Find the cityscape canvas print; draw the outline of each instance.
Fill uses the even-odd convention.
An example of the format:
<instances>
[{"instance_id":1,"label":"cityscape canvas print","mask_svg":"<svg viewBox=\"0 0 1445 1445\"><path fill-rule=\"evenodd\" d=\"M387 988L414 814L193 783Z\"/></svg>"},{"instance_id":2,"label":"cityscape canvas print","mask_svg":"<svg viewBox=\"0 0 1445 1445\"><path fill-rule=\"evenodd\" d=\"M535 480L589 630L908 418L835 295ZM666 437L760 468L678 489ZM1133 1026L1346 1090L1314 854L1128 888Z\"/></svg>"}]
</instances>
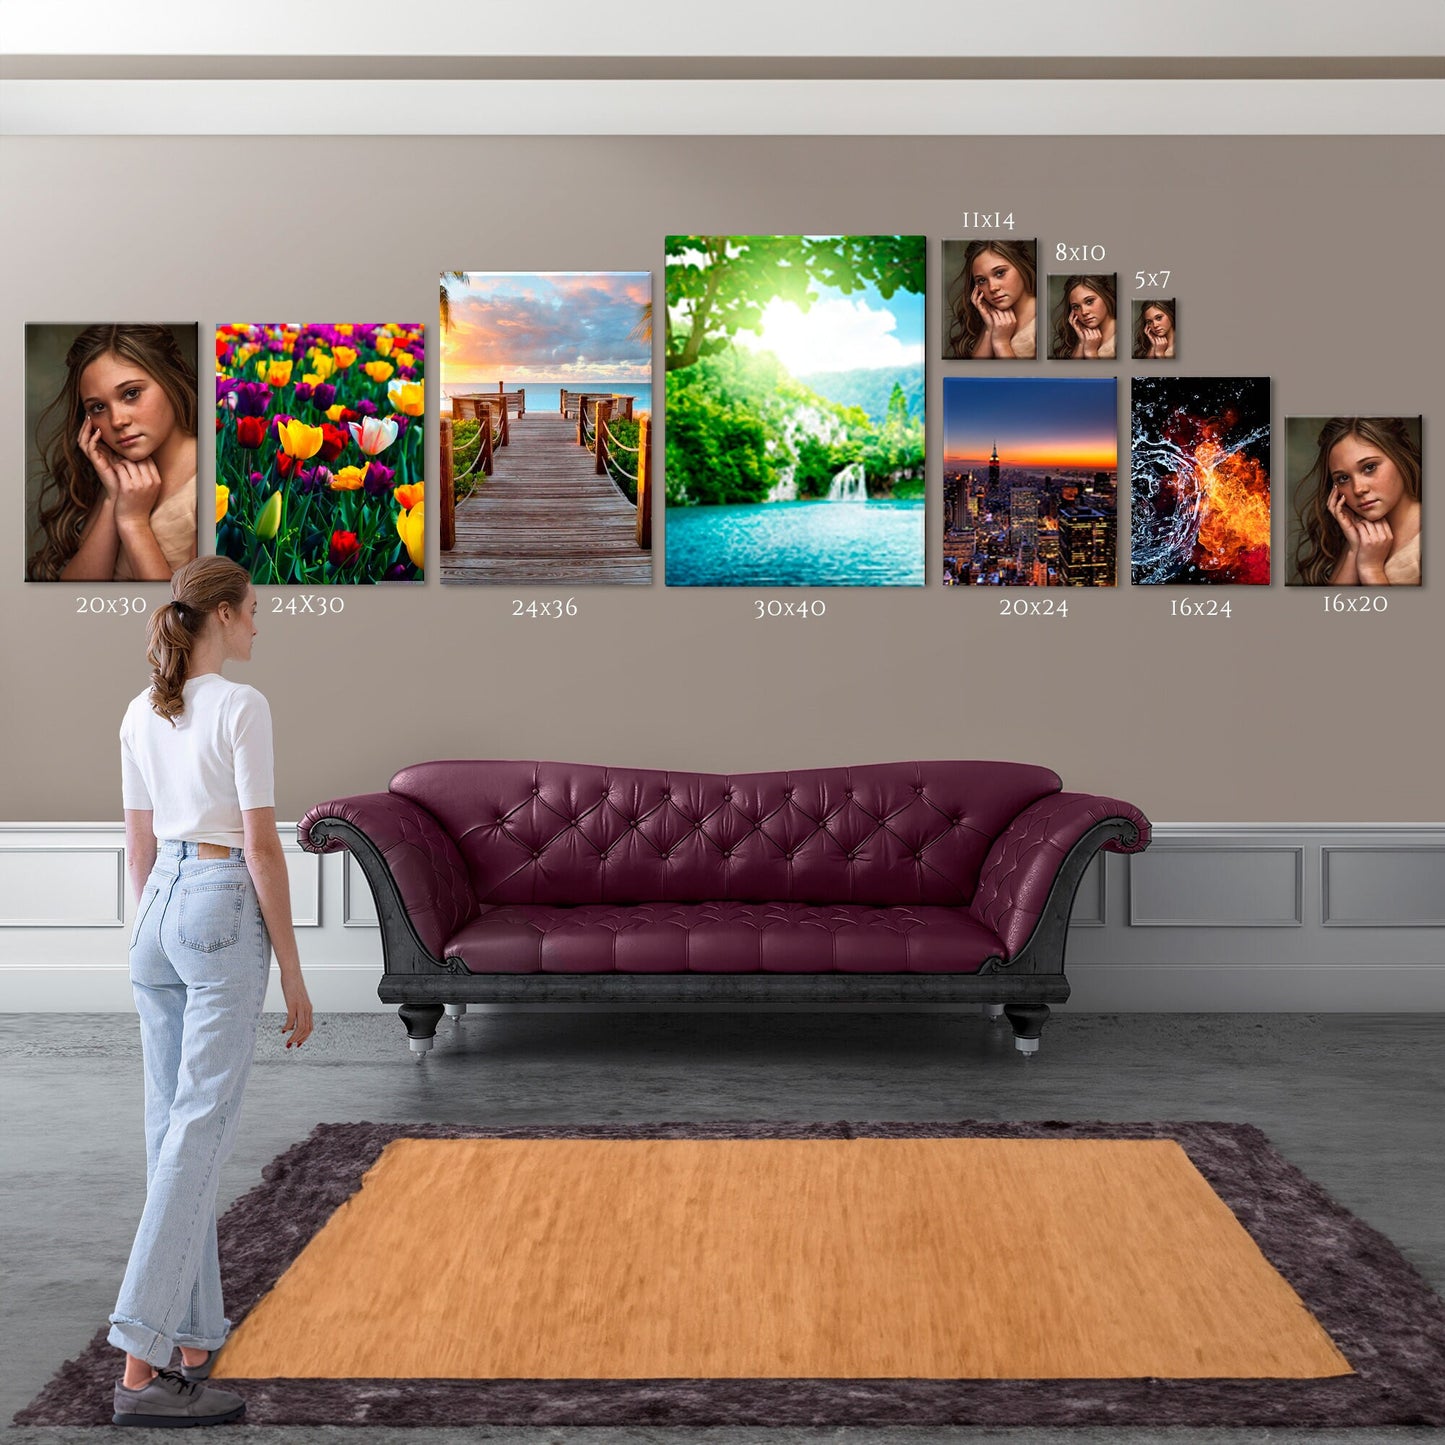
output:
<instances>
[{"instance_id":1,"label":"cityscape canvas print","mask_svg":"<svg viewBox=\"0 0 1445 1445\"><path fill-rule=\"evenodd\" d=\"M1268 378L1134 377L1131 394L1131 579L1137 584L1269 584L1271 571L1270 382Z\"/></svg>"},{"instance_id":2,"label":"cityscape canvas print","mask_svg":"<svg viewBox=\"0 0 1445 1445\"><path fill-rule=\"evenodd\" d=\"M671 236L666 242L666 569L668 586L921 586L924 581L924 356L925 244L922 236Z\"/></svg>"},{"instance_id":3,"label":"cityscape canvas print","mask_svg":"<svg viewBox=\"0 0 1445 1445\"><path fill-rule=\"evenodd\" d=\"M943 582L947 585L1112 586L1116 583L1117 531L1117 394L1115 378L1071 379L944 377L944 513Z\"/></svg>"},{"instance_id":4,"label":"cityscape canvas print","mask_svg":"<svg viewBox=\"0 0 1445 1445\"><path fill-rule=\"evenodd\" d=\"M257 585L413 582L424 578L424 332L421 323L271 323L221 324L216 331L216 550L247 567Z\"/></svg>"},{"instance_id":5,"label":"cityscape canvas print","mask_svg":"<svg viewBox=\"0 0 1445 1445\"><path fill-rule=\"evenodd\" d=\"M452 527L443 526L442 582L575 585L588 583L648 585L652 580L650 498L639 494L649 484L653 305L651 272L456 272L440 277L442 412L451 419Z\"/></svg>"}]
</instances>

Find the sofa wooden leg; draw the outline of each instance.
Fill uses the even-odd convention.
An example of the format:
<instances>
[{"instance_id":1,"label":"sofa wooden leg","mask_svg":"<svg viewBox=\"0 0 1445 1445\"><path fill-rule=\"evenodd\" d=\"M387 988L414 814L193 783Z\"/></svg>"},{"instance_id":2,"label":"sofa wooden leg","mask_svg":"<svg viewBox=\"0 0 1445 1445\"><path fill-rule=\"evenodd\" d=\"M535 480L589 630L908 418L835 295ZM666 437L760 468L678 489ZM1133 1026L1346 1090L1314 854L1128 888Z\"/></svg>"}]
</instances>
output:
<instances>
[{"instance_id":1,"label":"sofa wooden leg","mask_svg":"<svg viewBox=\"0 0 1445 1445\"><path fill-rule=\"evenodd\" d=\"M444 1005L429 1003L404 1003L397 1010L407 1030L410 1048L419 1064L426 1053L432 1049L436 1027L444 1012Z\"/></svg>"},{"instance_id":2,"label":"sofa wooden leg","mask_svg":"<svg viewBox=\"0 0 1445 1445\"><path fill-rule=\"evenodd\" d=\"M1027 1056L1038 1052L1041 1032L1051 1013L1049 1005L1041 1003L1012 1003L1004 1005L1004 1012L1013 1028L1015 1048Z\"/></svg>"}]
</instances>

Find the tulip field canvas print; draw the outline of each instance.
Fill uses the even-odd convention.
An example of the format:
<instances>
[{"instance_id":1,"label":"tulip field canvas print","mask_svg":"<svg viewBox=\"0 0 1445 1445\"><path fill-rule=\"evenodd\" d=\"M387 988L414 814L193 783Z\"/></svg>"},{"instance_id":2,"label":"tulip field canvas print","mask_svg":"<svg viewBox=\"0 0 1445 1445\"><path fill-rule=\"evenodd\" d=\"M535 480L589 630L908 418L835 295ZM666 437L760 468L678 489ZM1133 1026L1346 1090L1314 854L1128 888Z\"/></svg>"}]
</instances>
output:
<instances>
[{"instance_id":1,"label":"tulip field canvas print","mask_svg":"<svg viewBox=\"0 0 1445 1445\"><path fill-rule=\"evenodd\" d=\"M652 278L650 272L520 272L452 271L440 275L441 412L440 557L442 583L648 585L651 581L651 445Z\"/></svg>"},{"instance_id":2,"label":"tulip field canvas print","mask_svg":"<svg viewBox=\"0 0 1445 1445\"><path fill-rule=\"evenodd\" d=\"M925 240L911 235L672 236L666 241L666 579L669 586L922 586L924 582L924 366Z\"/></svg>"},{"instance_id":3,"label":"tulip field canvas print","mask_svg":"<svg viewBox=\"0 0 1445 1445\"><path fill-rule=\"evenodd\" d=\"M247 567L257 585L400 582L424 579L424 329L421 323L241 323L218 326L216 334L216 550Z\"/></svg>"}]
</instances>

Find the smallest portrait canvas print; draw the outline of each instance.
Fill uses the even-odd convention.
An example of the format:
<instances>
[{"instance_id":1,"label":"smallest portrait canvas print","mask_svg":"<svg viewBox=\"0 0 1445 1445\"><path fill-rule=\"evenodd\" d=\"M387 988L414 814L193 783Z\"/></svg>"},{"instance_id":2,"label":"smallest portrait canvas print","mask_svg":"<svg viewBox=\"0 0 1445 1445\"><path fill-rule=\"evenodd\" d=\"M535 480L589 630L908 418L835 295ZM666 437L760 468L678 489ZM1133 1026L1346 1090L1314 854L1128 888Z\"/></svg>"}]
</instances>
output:
<instances>
[{"instance_id":1,"label":"smallest portrait canvas print","mask_svg":"<svg viewBox=\"0 0 1445 1445\"><path fill-rule=\"evenodd\" d=\"M1050 319L1049 355L1051 359L1112 359L1118 357L1117 318L1117 274L1097 274L1049 275L1048 280Z\"/></svg>"},{"instance_id":2,"label":"smallest portrait canvas print","mask_svg":"<svg viewBox=\"0 0 1445 1445\"><path fill-rule=\"evenodd\" d=\"M40 582L165 581L197 555L197 325L193 323L28 324L25 329L26 387L25 581Z\"/></svg>"},{"instance_id":3,"label":"smallest portrait canvas print","mask_svg":"<svg viewBox=\"0 0 1445 1445\"><path fill-rule=\"evenodd\" d=\"M1301 416L1285 420L1290 491L1288 585L1343 587L1419 586L1421 582L1422 466L1422 417L1345 417Z\"/></svg>"},{"instance_id":4,"label":"smallest portrait canvas print","mask_svg":"<svg viewBox=\"0 0 1445 1445\"><path fill-rule=\"evenodd\" d=\"M943 360L1032 359L1036 358L1037 288L1036 241L993 238L943 241Z\"/></svg>"},{"instance_id":5,"label":"smallest portrait canvas print","mask_svg":"<svg viewBox=\"0 0 1445 1445\"><path fill-rule=\"evenodd\" d=\"M1153 298L1132 300L1132 358L1139 360L1167 360L1176 357L1178 311L1175 298Z\"/></svg>"}]
</instances>

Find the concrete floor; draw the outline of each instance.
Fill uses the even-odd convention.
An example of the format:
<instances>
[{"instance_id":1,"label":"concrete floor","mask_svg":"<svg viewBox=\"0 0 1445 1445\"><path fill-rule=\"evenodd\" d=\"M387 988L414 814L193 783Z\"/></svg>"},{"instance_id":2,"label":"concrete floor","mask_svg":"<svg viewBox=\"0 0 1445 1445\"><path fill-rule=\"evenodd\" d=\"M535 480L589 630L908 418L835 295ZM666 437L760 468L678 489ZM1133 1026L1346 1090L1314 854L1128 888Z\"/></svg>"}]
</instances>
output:
<instances>
[{"instance_id":1,"label":"concrete floor","mask_svg":"<svg viewBox=\"0 0 1445 1445\"><path fill-rule=\"evenodd\" d=\"M457 1029L444 1021L435 1050L420 1067L410 1062L401 1025L392 1014L326 1015L300 1055L282 1051L279 1014L265 1016L236 1151L221 1182L222 1207L256 1184L261 1166L323 1121L387 1120L527 1124L767 1119L880 1121L982 1119L1229 1120L1261 1126L1283 1155L1394 1242L1437 1291L1445 1292L1445 1015L1078 1015L1057 1009L1034 1060L1016 1054L1007 1029L964 1013L471 1013ZM0 1333L0 1424L33 1398L62 1359L81 1350L112 1307L145 1192L139 1042L133 1015L0 1015L0 1217L5 1265ZM1000 1440L1086 1445L1096 1442L1351 1442L1442 1438L1443 1431L848 1429L589 1429L477 1427L427 1434L425 1445L662 1442L696 1438L720 1445L814 1441L854 1445ZM228 1427L225 1439L384 1444L396 1430ZM25 1429L5 1436L23 1445L79 1440L171 1438L171 1432Z\"/></svg>"}]
</instances>

